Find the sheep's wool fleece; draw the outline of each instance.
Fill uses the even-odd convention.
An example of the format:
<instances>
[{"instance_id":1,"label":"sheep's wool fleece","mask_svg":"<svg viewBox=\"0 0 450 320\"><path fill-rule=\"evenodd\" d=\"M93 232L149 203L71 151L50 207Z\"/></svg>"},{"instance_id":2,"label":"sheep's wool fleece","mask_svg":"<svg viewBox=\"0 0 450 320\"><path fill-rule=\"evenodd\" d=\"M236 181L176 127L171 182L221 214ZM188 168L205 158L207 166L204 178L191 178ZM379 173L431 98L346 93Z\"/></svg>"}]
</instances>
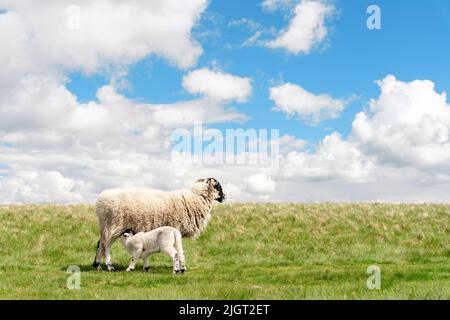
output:
<instances>
[{"instance_id":1,"label":"sheep's wool fleece","mask_svg":"<svg viewBox=\"0 0 450 320\"><path fill-rule=\"evenodd\" d=\"M130 229L136 232L146 232L162 226L170 226L179 229L182 235L186 237L197 237L205 228L211 216L212 202L209 198L201 193L194 192L191 190L183 190L172 192L167 192L156 190L135 188L137 189L113 189L107 190L100 194L96 204L96 211L100 224L100 229L104 231L115 232L126 229Z\"/></svg>"}]
</instances>

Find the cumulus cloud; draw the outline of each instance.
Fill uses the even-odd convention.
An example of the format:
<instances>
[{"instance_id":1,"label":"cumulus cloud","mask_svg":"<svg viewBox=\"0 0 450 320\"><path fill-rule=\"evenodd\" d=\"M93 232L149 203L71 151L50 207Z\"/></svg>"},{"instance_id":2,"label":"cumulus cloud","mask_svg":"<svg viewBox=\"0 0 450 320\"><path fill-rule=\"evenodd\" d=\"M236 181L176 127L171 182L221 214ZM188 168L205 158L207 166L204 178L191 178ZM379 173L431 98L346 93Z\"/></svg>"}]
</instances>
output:
<instances>
[{"instance_id":1,"label":"cumulus cloud","mask_svg":"<svg viewBox=\"0 0 450 320\"><path fill-rule=\"evenodd\" d=\"M187 187L200 176L214 176L221 178L226 166L212 167L195 165L191 163L174 163L171 158L171 135L176 128L190 128L196 120L207 125L213 123L245 121L248 117L230 106L230 102L245 102L251 94L251 79L207 69L193 71L185 77L186 90L201 97L161 104L155 104L135 101L118 92L114 79L117 75L126 74L128 66L150 55L162 57L180 68L192 67L203 50L191 35L192 28L206 7L207 1L195 0L188 3L175 0L163 1L131 1L124 3L120 1L79 1L75 9L70 1L43 1L38 4L32 1L1 1L0 31L6 44L0 54L0 62L3 68L0 77L0 174L0 191L1 203L48 202L93 202L99 192L106 188L135 186L168 189ZM98 88L96 98L82 104L66 85L68 73L76 71L91 73L109 73L112 84ZM246 196L252 196L235 182L258 171L258 167L241 168L235 170L224 183L234 190L243 190ZM68 24L79 12L79 27L73 28Z\"/></svg>"},{"instance_id":2,"label":"cumulus cloud","mask_svg":"<svg viewBox=\"0 0 450 320\"><path fill-rule=\"evenodd\" d=\"M234 100L240 102L245 102L251 94L252 89L250 78L236 76L219 71L213 71L206 68L202 68L191 72L183 78L183 87L189 92L193 94L198 94L205 95L213 99L220 100L227 100L229 101Z\"/></svg>"},{"instance_id":3,"label":"cumulus cloud","mask_svg":"<svg viewBox=\"0 0 450 320\"><path fill-rule=\"evenodd\" d=\"M0 178L4 201L19 202L64 202L63 197L68 202L85 201L92 202L101 190L109 187L130 186L149 186L165 188L175 188L177 181L195 181L198 170L191 167L181 167L171 162L171 134L175 128L191 128L194 121L200 121L205 124L222 122L245 121L246 116L227 106L226 102L205 98L189 100L162 105L137 102L127 98L109 85L99 88L96 100L85 103L79 103L74 95L63 85L54 80L29 76L20 81L9 96L0 96L0 164L8 164L8 170ZM48 183L53 178L59 186L62 181L78 181L71 188L69 183L62 184L62 189L49 188L43 183ZM164 174L167 179L158 179L159 174ZM77 188L79 181L84 188ZM17 174L27 172L31 175Z\"/></svg>"},{"instance_id":4,"label":"cumulus cloud","mask_svg":"<svg viewBox=\"0 0 450 320\"><path fill-rule=\"evenodd\" d=\"M275 103L274 111L280 111L285 113L291 117L296 116L313 124L316 124L323 120L337 118L351 100L352 99L336 99L326 94L314 94L305 90L305 89L298 85L290 83L286 83L279 86L270 88L270 99L274 101Z\"/></svg>"},{"instance_id":5,"label":"cumulus cloud","mask_svg":"<svg viewBox=\"0 0 450 320\"><path fill-rule=\"evenodd\" d=\"M417 80L409 82L403 82L390 75L377 83L382 91L379 97L371 100L369 110L357 114L353 123L352 133L344 140L337 132L327 136L314 150L291 151L283 156L277 179L277 189L284 193L283 200L294 200L296 194L306 201L324 200L329 201L353 201L442 202L448 201L450 174L449 158L450 154L450 106L447 101L446 93L436 93L434 82L427 80ZM294 185L297 193L291 192Z\"/></svg>"},{"instance_id":6,"label":"cumulus cloud","mask_svg":"<svg viewBox=\"0 0 450 320\"><path fill-rule=\"evenodd\" d=\"M172 162L170 134L181 125L188 128L192 119L202 119L205 124L221 120L206 112L216 105L207 98L195 99L180 105L156 105L135 102L118 93L110 85L99 88L97 100L82 104L63 86L45 79L32 78L22 82L24 93L0 97L0 119L9 118L0 125L0 196L3 202L93 202L99 192L106 188L135 186L168 189L187 187L199 176L215 176L222 182L231 201L356 201L424 201L445 202L448 198L450 176L449 159L449 106L445 93L437 93L432 81L420 80L405 83L389 75L379 83L381 94L371 101L369 110L357 114L353 123L353 130L346 138L333 132L315 146L289 135L279 137L279 166L262 169L262 165L211 165L186 162ZM184 114L183 107L189 109L191 104L196 106L189 121L183 122L177 115ZM59 121L38 114L48 105L53 114L58 114ZM42 107L25 111L31 100ZM17 115L8 114L10 105L17 105ZM226 108L214 115L228 116Z\"/></svg>"},{"instance_id":7,"label":"cumulus cloud","mask_svg":"<svg viewBox=\"0 0 450 320\"><path fill-rule=\"evenodd\" d=\"M225 106L222 102L207 98L177 102L172 104L160 105L154 107L154 118L157 123L170 127L191 126L194 122L213 123L236 122L244 122L250 118L248 116L238 111L234 108Z\"/></svg>"},{"instance_id":8,"label":"cumulus cloud","mask_svg":"<svg viewBox=\"0 0 450 320\"><path fill-rule=\"evenodd\" d=\"M3 42L9 44L2 47L0 54L0 63L2 67L1 79L5 85L12 79L31 73L50 75L60 74L61 70L92 72L104 71L130 65L149 55L159 56L182 68L193 66L202 52L202 47L192 38L191 30L208 4L206 0L185 1L181 0L153 1L91 1L85 0L77 1L75 7L73 1L65 0L57 1L45 0L37 2L29 0L17 1L1 0L0 7L7 10L0 15L0 32Z\"/></svg>"},{"instance_id":9,"label":"cumulus cloud","mask_svg":"<svg viewBox=\"0 0 450 320\"><path fill-rule=\"evenodd\" d=\"M14 176L10 176L0 179L0 204L21 203L56 203L60 202L65 203L79 203L83 201L83 196L80 190L85 187L83 182L64 177L59 172L53 171L40 172L34 171L18 171Z\"/></svg>"},{"instance_id":10,"label":"cumulus cloud","mask_svg":"<svg viewBox=\"0 0 450 320\"><path fill-rule=\"evenodd\" d=\"M251 79L205 68L192 71L182 79L186 91L198 97L170 103L156 104L129 99L118 91L113 78L126 72L128 66L150 55L161 57L178 68L193 67L202 50L190 33L206 6L206 0L197 0L186 3L180 0L156 1L78 1L80 23L79 28L67 28L70 1L0 1L0 31L4 43L0 57L0 203L64 203L93 202L100 191L113 187L152 187L166 190L187 187L199 177L214 176L222 182L230 200L340 201L344 200L423 201L448 202L450 174L450 108L446 94L437 92L431 80L403 82L390 75L378 82L382 93L370 102L369 110L356 114L349 136L331 133L316 146L293 136L284 135L279 138L279 166L267 167L260 165L213 165L171 161L171 135L176 128L191 129L193 121L202 121L205 125L226 122L245 121L248 117L230 104L248 101L252 91ZM292 21L269 46L284 48L293 53L307 53L327 36L326 18L333 16L334 9L328 2L303 0L295 7ZM288 83L271 89L271 97L278 110L314 123L338 116L349 101L324 94L314 94L297 85ZM98 88L96 99L83 103L66 87L67 76L74 71L111 73L111 84ZM253 33L259 32L259 25L241 20ZM286 2L271 0L274 8Z\"/></svg>"},{"instance_id":11,"label":"cumulus cloud","mask_svg":"<svg viewBox=\"0 0 450 320\"><path fill-rule=\"evenodd\" d=\"M338 133L333 133L323 139L315 152L301 152L293 151L287 154L283 165L280 171L280 177L290 179L301 179L310 181L319 180L331 180L338 179L349 182L367 182L370 178L371 171L373 164L358 148L354 143L344 140Z\"/></svg>"},{"instance_id":12,"label":"cumulus cloud","mask_svg":"<svg viewBox=\"0 0 450 320\"><path fill-rule=\"evenodd\" d=\"M427 80L418 80L407 83L397 80L394 76L390 75L377 83L381 90L380 98L371 100L369 113L362 112L357 115L353 123L353 135L364 149L368 153L374 154L382 161L395 164L399 166L415 166L425 168L445 169L446 172L450 167L450 107L447 101L446 93L436 93L434 82Z\"/></svg>"},{"instance_id":13,"label":"cumulus cloud","mask_svg":"<svg viewBox=\"0 0 450 320\"><path fill-rule=\"evenodd\" d=\"M251 192L259 195L263 197L267 197L268 195L273 194L276 190L276 183L271 177L266 174L262 173L259 173L248 176L245 180L246 186L247 186L247 190Z\"/></svg>"},{"instance_id":14,"label":"cumulus cloud","mask_svg":"<svg viewBox=\"0 0 450 320\"><path fill-rule=\"evenodd\" d=\"M308 54L313 47L324 40L328 33L326 22L328 18L332 17L335 12L335 7L327 2L319 0L301 0L296 6L293 11L293 17L289 23L289 26L280 32L277 38L267 42L266 46L273 48L282 48L290 53L295 54L303 53ZM265 6L275 6L279 3L284 3L284 1L269 1L270 5Z\"/></svg>"}]
</instances>

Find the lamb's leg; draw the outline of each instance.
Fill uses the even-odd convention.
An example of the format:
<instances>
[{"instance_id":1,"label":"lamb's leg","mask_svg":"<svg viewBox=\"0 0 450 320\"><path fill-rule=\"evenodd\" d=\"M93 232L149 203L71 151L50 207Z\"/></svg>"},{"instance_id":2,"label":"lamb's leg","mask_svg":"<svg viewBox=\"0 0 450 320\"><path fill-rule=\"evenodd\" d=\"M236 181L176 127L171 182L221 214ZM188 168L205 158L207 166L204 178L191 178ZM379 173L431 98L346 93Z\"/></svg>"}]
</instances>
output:
<instances>
[{"instance_id":1,"label":"lamb's leg","mask_svg":"<svg viewBox=\"0 0 450 320\"><path fill-rule=\"evenodd\" d=\"M144 262L143 271L146 272L149 270L149 257L148 255L144 257Z\"/></svg>"},{"instance_id":2,"label":"lamb's leg","mask_svg":"<svg viewBox=\"0 0 450 320\"><path fill-rule=\"evenodd\" d=\"M142 248L138 248L133 252L132 257L130 264L126 270L128 272L130 271L134 271L137 260L138 260L142 253Z\"/></svg>"},{"instance_id":3,"label":"lamb's leg","mask_svg":"<svg viewBox=\"0 0 450 320\"><path fill-rule=\"evenodd\" d=\"M180 264L180 272L182 273L186 272L187 269L185 263L185 257L183 253L181 252L182 253L178 253Z\"/></svg>"},{"instance_id":4,"label":"lamb's leg","mask_svg":"<svg viewBox=\"0 0 450 320\"><path fill-rule=\"evenodd\" d=\"M136 263L137 258L135 258L134 254L131 259L131 260L130 264L126 270L127 272L134 271Z\"/></svg>"},{"instance_id":5,"label":"lamb's leg","mask_svg":"<svg viewBox=\"0 0 450 320\"><path fill-rule=\"evenodd\" d=\"M173 262L173 271L174 273L178 273L180 270L180 265L178 256L177 252L174 247L169 246L162 249L162 251L171 257Z\"/></svg>"},{"instance_id":6,"label":"lamb's leg","mask_svg":"<svg viewBox=\"0 0 450 320\"><path fill-rule=\"evenodd\" d=\"M181 234L179 232L175 232L174 235L175 240L174 247L177 252L179 260L180 265L180 269L179 269L181 273L184 273L186 270L185 262L185 258L183 250L182 242L181 238Z\"/></svg>"}]
</instances>

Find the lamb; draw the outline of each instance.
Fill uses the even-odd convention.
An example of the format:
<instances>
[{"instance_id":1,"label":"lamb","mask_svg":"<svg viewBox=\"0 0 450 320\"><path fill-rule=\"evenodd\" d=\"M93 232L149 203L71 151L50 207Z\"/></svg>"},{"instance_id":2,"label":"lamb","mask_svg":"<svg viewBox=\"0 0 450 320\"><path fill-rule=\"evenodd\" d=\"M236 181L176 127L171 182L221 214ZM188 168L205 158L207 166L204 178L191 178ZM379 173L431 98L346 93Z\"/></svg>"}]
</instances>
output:
<instances>
[{"instance_id":1,"label":"lamb","mask_svg":"<svg viewBox=\"0 0 450 320\"><path fill-rule=\"evenodd\" d=\"M126 230L120 238L124 246L132 256L131 262L126 271L134 271L137 259L142 258L144 259L144 264L143 271L149 271L149 266L148 259L151 254L158 252L163 252L172 258L173 264L173 273L186 272L185 259L182 246L181 233L177 228L167 227L161 227L148 232L141 232L136 234L131 230Z\"/></svg>"},{"instance_id":2,"label":"lamb","mask_svg":"<svg viewBox=\"0 0 450 320\"><path fill-rule=\"evenodd\" d=\"M101 270L100 262L104 255L108 271L114 271L110 254L110 247L125 230L129 229L135 232L147 232L162 226L169 226L179 229L183 237L197 238L206 227L211 217L211 212L214 202L224 202L225 195L219 182L215 178L198 179L190 190L181 190L170 192L166 192L150 189L110 189L101 193L96 203L96 213L98 217L100 234L100 239L97 245L97 251L93 265L97 270Z\"/></svg>"}]
</instances>

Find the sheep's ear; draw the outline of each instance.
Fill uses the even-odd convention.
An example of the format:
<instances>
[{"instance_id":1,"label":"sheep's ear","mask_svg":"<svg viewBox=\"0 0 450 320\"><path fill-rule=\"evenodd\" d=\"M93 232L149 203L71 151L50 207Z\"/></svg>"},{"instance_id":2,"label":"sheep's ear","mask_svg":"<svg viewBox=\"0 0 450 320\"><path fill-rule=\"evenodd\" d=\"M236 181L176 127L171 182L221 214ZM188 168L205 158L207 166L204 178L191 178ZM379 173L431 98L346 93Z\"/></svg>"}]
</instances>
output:
<instances>
[{"instance_id":1,"label":"sheep's ear","mask_svg":"<svg viewBox=\"0 0 450 320\"><path fill-rule=\"evenodd\" d=\"M204 179L199 179L195 182L204 182L206 180Z\"/></svg>"}]
</instances>

